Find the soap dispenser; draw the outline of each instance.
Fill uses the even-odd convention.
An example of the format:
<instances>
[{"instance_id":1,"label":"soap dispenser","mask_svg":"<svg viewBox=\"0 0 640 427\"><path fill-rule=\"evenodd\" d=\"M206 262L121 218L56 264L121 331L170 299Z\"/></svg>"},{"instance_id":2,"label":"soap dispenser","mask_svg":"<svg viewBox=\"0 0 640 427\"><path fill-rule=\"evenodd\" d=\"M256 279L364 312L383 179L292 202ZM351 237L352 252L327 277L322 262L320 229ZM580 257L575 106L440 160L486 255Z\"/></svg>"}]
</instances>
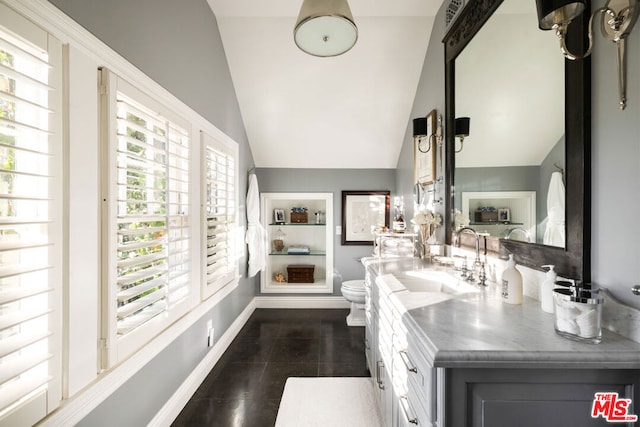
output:
<instances>
[{"instance_id":1,"label":"soap dispenser","mask_svg":"<svg viewBox=\"0 0 640 427\"><path fill-rule=\"evenodd\" d=\"M513 258L513 254L510 254L507 264L507 268L503 271L501 279L502 289L502 293L501 293L503 301L510 304L522 304L523 296L523 287L522 282L523 282L521 273L517 270L515 261Z\"/></svg>"},{"instance_id":2,"label":"soap dispenser","mask_svg":"<svg viewBox=\"0 0 640 427\"><path fill-rule=\"evenodd\" d=\"M550 269L547 272L540 288L540 298L541 306L542 310L548 313L554 313L554 307L553 290L555 287L555 283L557 276L553 265L544 265L541 267Z\"/></svg>"}]
</instances>

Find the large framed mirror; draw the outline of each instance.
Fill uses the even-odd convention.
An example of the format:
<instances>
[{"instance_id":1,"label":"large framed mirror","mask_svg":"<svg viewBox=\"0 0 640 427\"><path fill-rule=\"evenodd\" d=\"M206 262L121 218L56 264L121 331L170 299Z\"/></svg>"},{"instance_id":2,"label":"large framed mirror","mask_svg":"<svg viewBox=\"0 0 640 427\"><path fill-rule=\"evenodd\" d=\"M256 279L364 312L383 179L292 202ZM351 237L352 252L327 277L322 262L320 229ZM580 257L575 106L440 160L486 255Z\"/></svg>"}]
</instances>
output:
<instances>
[{"instance_id":1,"label":"large framed mirror","mask_svg":"<svg viewBox=\"0 0 640 427\"><path fill-rule=\"evenodd\" d=\"M447 243L451 245L454 229L460 226L460 218L471 227L492 237L502 251L512 253L519 264L538 269L543 265L553 264L561 275L589 282L590 278L590 60L572 61L564 60L554 35L538 30L535 0L469 0L445 35L446 135L446 211ZM570 25L567 41L572 51L585 51L587 46L586 25L589 14L589 8ZM470 126L464 141L456 137L455 118L470 117ZM562 198L562 190L566 193L560 219L552 200ZM551 236L554 229L560 237Z\"/></svg>"}]
</instances>

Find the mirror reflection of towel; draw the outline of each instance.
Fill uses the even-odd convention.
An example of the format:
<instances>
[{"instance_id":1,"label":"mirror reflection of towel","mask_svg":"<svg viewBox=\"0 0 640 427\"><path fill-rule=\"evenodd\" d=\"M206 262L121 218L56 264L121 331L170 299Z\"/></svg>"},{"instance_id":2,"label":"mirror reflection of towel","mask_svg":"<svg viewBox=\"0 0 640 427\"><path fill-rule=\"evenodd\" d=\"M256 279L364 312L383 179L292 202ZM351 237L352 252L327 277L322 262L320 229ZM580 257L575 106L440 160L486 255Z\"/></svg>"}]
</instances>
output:
<instances>
[{"instance_id":1,"label":"mirror reflection of towel","mask_svg":"<svg viewBox=\"0 0 640 427\"><path fill-rule=\"evenodd\" d=\"M565 247L565 188L562 179L562 172L552 172L547 198L547 209L548 217L546 229L544 235L543 244L561 247Z\"/></svg>"}]
</instances>

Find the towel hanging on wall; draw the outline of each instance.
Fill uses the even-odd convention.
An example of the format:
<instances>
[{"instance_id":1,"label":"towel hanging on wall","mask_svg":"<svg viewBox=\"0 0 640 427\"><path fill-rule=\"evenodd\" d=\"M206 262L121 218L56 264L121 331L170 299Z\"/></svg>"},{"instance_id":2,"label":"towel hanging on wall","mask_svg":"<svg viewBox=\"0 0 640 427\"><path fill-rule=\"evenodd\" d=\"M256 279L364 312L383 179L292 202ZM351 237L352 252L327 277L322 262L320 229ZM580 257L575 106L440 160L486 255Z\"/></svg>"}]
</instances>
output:
<instances>
[{"instance_id":1,"label":"towel hanging on wall","mask_svg":"<svg viewBox=\"0 0 640 427\"><path fill-rule=\"evenodd\" d=\"M544 235L543 244L560 247L565 247L565 188L562 179L562 172L552 172L547 198L547 209L548 217L546 229Z\"/></svg>"},{"instance_id":2,"label":"towel hanging on wall","mask_svg":"<svg viewBox=\"0 0 640 427\"><path fill-rule=\"evenodd\" d=\"M265 244L265 231L260 222L260 207L258 183L255 173L249 176L249 187L246 200L247 218L247 230L245 240L248 246L249 259L248 264L248 277L252 277L265 268L266 263Z\"/></svg>"}]
</instances>

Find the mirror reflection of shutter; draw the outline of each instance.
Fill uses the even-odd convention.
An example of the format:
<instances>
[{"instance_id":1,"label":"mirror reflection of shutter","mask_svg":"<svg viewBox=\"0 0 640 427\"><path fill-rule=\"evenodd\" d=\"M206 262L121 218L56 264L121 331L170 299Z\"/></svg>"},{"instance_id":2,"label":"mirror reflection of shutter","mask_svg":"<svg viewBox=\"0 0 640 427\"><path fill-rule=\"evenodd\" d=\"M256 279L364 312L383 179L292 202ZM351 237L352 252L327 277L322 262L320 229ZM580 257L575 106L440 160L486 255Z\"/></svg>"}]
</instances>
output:
<instances>
[{"instance_id":1,"label":"mirror reflection of shutter","mask_svg":"<svg viewBox=\"0 0 640 427\"><path fill-rule=\"evenodd\" d=\"M60 128L61 46L59 42L0 4L0 111L0 417L2 423L32 425L58 406L61 394L60 381L60 340L59 325L61 317L60 291L62 286L61 211L62 165ZM43 47L38 47L12 35L21 30L30 36L38 35ZM5 31L6 18L12 29Z\"/></svg>"},{"instance_id":2,"label":"mirror reflection of shutter","mask_svg":"<svg viewBox=\"0 0 640 427\"><path fill-rule=\"evenodd\" d=\"M234 155L211 137L203 133L205 185L206 197L205 211L206 225L206 284L203 293L205 297L214 293L235 279L236 275L235 249L235 231L237 227L236 184L236 167Z\"/></svg>"}]
</instances>

